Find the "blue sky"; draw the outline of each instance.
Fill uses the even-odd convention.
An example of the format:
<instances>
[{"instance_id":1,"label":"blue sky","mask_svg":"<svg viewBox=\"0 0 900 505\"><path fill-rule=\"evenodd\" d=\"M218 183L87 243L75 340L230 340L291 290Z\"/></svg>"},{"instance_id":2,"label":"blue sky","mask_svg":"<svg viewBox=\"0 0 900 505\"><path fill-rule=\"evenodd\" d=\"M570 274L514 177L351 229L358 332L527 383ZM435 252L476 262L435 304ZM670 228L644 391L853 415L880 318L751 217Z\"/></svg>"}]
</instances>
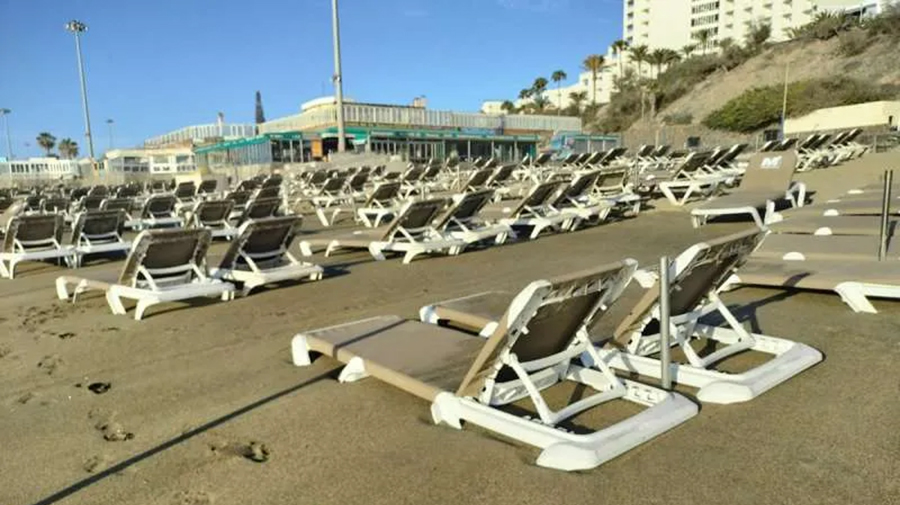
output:
<instances>
[{"instance_id":1,"label":"blue sky","mask_svg":"<svg viewBox=\"0 0 900 505\"><path fill-rule=\"evenodd\" d=\"M331 92L332 56L329 0L0 0L0 106L14 110L9 118L15 156L38 155L34 139L41 130L77 140L86 154L73 38L63 27L69 19L79 19L90 27L83 40L95 148L99 155L108 147L107 118L115 119L115 143L117 147L138 145L146 138L188 125L214 122L217 111L225 112L227 122L253 122L255 90L261 90L267 119L297 113L302 102ZM415 96L426 95L431 109L477 110L483 99L511 99L536 78L562 68L573 82L585 55L605 52L610 43L621 36L621 0L340 0L345 95L361 101L408 104ZM5 154L5 138L0 151Z\"/></svg>"}]
</instances>

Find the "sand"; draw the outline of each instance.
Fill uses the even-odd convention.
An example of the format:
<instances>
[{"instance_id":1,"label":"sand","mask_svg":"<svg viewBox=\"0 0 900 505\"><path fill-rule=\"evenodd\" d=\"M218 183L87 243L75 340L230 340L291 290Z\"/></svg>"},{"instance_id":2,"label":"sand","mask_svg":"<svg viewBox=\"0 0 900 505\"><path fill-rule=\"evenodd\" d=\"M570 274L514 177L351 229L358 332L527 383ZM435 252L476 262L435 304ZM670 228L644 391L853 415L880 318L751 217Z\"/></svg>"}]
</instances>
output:
<instances>
[{"instance_id":1,"label":"sand","mask_svg":"<svg viewBox=\"0 0 900 505\"><path fill-rule=\"evenodd\" d=\"M144 322L110 314L101 296L86 296L75 304L56 301L52 280L64 270L50 265L23 265L20 278L0 284L0 504L65 504L424 503L708 503L877 504L900 503L899 304L878 301L879 315L855 315L834 295L743 288L725 296L754 330L805 342L823 351L826 361L744 405L702 406L698 416L670 432L592 471L570 474L536 467L537 450L470 428L461 431L431 425L427 403L372 379L344 385L335 382L338 363L322 357L306 369L291 365L289 341L299 331L386 313L414 318L420 305L494 288L516 290L533 280L628 257L653 265L660 254L672 254L697 241L744 229L750 223L728 222L693 230L685 211L661 207L636 219L447 258L424 259L403 266L398 259L377 263L358 253L315 259L330 268L324 281L285 284L226 304L213 300L151 307ZM892 153L801 176L822 196L836 196L849 181L869 182L899 155ZM633 285L605 320L611 327L642 293ZM120 261L87 265L83 274L119 269Z\"/></svg>"}]
</instances>

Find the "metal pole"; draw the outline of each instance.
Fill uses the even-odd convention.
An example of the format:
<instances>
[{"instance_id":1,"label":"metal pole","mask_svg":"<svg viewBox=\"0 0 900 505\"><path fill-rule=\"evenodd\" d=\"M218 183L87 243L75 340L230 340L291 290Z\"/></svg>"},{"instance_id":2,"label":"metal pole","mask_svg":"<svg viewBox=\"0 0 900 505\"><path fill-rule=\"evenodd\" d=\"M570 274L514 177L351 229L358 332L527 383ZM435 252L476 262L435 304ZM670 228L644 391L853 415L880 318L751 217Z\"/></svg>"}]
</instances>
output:
<instances>
[{"instance_id":1,"label":"metal pole","mask_svg":"<svg viewBox=\"0 0 900 505\"><path fill-rule=\"evenodd\" d=\"M5 127L6 138L7 148L7 157L10 162L13 159L12 146L8 118L8 116L11 111L10 109L0 109L0 115L2 115L4 119Z\"/></svg>"},{"instance_id":2,"label":"metal pole","mask_svg":"<svg viewBox=\"0 0 900 505\"><path fill-rule=\"evenodd\" d=\"M112 150L114 145L114 141L113 126L114 122L111 118L106 121L107 122L109 131L109 145L108 150Z\"/></svg>"},{"instance_id":3,"label":"metal pole","mask_svg":"<svg viewBox=\"0 0 900 505\"><path fill-rule=\"evenodd\" d=\"M86 131L85 136L88 143L90 158L92 161L95 157L92 138L86 84L80 40L80 34L86 30L86 26L80 23L74 21L69 24L69 29L74 33L76 46L77 59L79 71L82 101Z\"/></svg>"},{"instance_id":4,"label":"metal pole","mask_svg":"<svg viewBox=\"0 0 900 505\"><path fill-rule=\"evenodd\" d=\"M338 133L338 152L345 152L346 148L343 103L342 76L341 64L340 41L340 33L338 9L338 0L332 0L332 16L333 38L334 61L335 73L333 77L335 90L336 108L336 114Z\"/></svg>"},{"instance_id":5,"label":"metal pole","mask_svg":"<svg viewBox=\"0 0 900 505\"><path fill-rule=\"evenodd\" d=\"M670 314L669 291L669 258L665 256L660 259L659 276L659 303L660 339L661 387L666 390L671 389L672 382L670 364L671 360L670 355Z\"/></svg>"},{"instance_id":6,"label":"metal pole","mask_svg":"<svg viewBox=\"0 0 900 505\"><path fill-rule=\"evenodd\" d=\"M893 170L886 170L884 173L884 182L880 228L879 245L879 261L883 261L887 254L888 242L889 238L888 233L888 228L891 203L891 197L893 177Z\"/></svg>"},{"instance_id":7,"label":"metal pole","mask_svg":"<svg viewBox=\"0 0 900 505\"><path fill-rule=\"evenodd\" d=\"M786 111L788 96L788 88L789 66L788 62L785 67L784 87L783 96L783 100L781 118L781 140L784 140L786 136L785 130L786 120Z\"/></svg>"}]
</instances>

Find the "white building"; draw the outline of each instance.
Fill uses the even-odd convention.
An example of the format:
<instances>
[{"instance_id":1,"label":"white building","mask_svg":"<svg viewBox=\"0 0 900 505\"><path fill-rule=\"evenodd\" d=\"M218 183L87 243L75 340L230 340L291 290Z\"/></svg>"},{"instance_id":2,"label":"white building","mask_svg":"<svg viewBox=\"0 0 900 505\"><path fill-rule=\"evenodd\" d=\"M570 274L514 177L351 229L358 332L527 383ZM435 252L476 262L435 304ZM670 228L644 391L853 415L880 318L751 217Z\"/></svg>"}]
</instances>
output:
<instances>
[{"instance_id":1,"label":"white building","mask_svg":"<svg viewBox=\"0 0 900 505\"><path fill-rule=\"evenodd\" d=\"M76 160L65 160L52 157L39 157L34 158L0 161L0 186L8 186L17 181L28 180L44 180L48 181L69 179L79 176L85 171L90 170L90 163L88 159Z\"/></svg>"},{"instance_id":2,"label":"white building","mask_svg":"<svg viewBox=\"0 0 900 505\"><path fill-rule=\"evenodd\" d=\"M177 147L175 148L145 149L117 149L107 152L103 161L104 169L111 172L157 175L181 174L196 171L196 164L191 147Z\"/></svg>"},{"instance_id":3,"label":"white building","mask_svg":"<svg viewBox=\"0 0 900 505\"><path fill-rule=\"evenodd\" d=\"M663 48L679 50L686 46L696 44L697 33L708 31L713 41L730 38L739 43L744 43L750 25L754 23L768 23L772 29L771 41L782 41L789 38L790 30L808 24L820 12L843 12L865 16L878 14L887 6L897 0L624 0L623 13L623 38L632 46L645 45L652 49Z\"/></svg>"},{"instance_id":4,"label":"white building","mask_svg":"<svg viewBox=\"0 0 900 505\"><path fill-rule=\"evenodd\" d=\"M857 128L885 127L896 131L900 120L900 101L878 101L846 106L819 109L800 117L787 119L784 127L786 135L794 135L822 131L830 131Z\"/></svg>"},{"instance_id":5,"label":"white building","mask_svg":"<svg viewBox=\"0 0 900 505\"><path fill-rule=\"evenodd\" d=\"M256 135L256 126L251 124L228 124L221 120L216 123L210 124L188 126L175 131L148 139L144 141L144 147L161 147L177 145L191 145L195 143L207 142L215 140L228 140Z\"/></svg>"}]
</instances>

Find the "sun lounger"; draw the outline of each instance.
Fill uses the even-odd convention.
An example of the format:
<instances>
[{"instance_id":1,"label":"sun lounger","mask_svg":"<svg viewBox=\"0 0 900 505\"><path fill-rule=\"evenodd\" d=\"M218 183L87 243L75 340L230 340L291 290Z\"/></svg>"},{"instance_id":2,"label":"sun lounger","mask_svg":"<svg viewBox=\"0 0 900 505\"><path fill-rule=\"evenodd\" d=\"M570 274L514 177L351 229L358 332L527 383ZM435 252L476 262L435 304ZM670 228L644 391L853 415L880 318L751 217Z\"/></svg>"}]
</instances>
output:
<instances>
[{"instance_id":1,"label":"sun lounger","mask_svg":"<svg viewBox=\"0 0 900 505\"><path fill-rule=\"evenodd\" d=\"M754 254L754 258L766 258L779 260L800 261L810 260L855 261L878 261L879 247L879 236L824 236L789 234L769 234ZM887 259L892 260L900 259L900 253L890 247L892 239L888 244Z\"/></svg>"},{"instance_id":2,"label":"sun lounger","mask_svg":"<svg viewBox=\"0 0 900 505\"><path fill-rule=\"evenodd\" d=\"M518 201L503 201L491 204L485 207L481 214L487 219L514 227L528 227L532 229L529 238L534 239L543 231L547 229L569 229L577 216L573 213L555 210L550 205L551 200L557 193L563 183L559 181L551 181L534 185L528 195Z\"/></svg>"},{"instance_id":3,"label":"sun lounger","mask_svg":"<svg viewBox=\"0 0 900 505\"><path fill-rule=\"evenodd\" d=\"M590 368L574 362L581 354L598 356L585 334L607 306L615 300L632 275L636 262L624 261L566 278L531 283L509 303L507 311L499 317L496 330L486 339L458 331L392 316L380 317L298 334L292 341L293 362L300 367L311 364L310 353L320 353L346 364L338 380L348 382L371 376L431 402L432 421L459 429L467 422L540 449L537 465L569 471L593 468L677 426L695 415L698 407L681 396L617 377L598 358ZM606 429L585 433L563 429L564 421L602 404L620 398L649 408ZM570 381L594 390L591 395L552 412L541 393L554 385ZM501 407L527 398L538 412L532 417L523 417Z\"/></svg>"},{"instance_id":4,"label":"sun lounger","mask_svg":"<svg viewBox=\"0 0 900 505\"><path fill-rule=\"evenodd\" d=\"M785 261L765 259L753 259L744 265L728 280L723 290L738 285L764 286L776 288L821 291L834 291L856 313L878 313L870 301L868 297L879 298L900 299L900 262L890 262L814 261Z\"/></svg>"},{"instance_id":5,"label":"sun lounger","mask_svg":"<svg viewBox=\"0 0 900 505\"><path fill-rule=\"evenodd\" d=\"M794 150L774 153L758 153L752 157L739 187L727 195L714 198L691 211L693 227L703 226L710 218L726 215L750 215L758 227L763 228L775 219L775 203L780 200L787 200L795 207L803 206L806 196L806 188L803 183L792 182L797 163L797 156ZM764 215L759 214L764 208Z\"/></svg>"},{"instance_id":6,"label":"sun lounger","mask_svg":"<svg viewBox=\"0 0 900 505\"><path fill-rule=\"evenodd\" d=\"M788 219L784 221L772 224L768 227L773 233L784 234L830 235L879 236L881 227L880 218L875 216L840 216L832 217L808 216ZM892 235L899 219L894 218L888 221L888 234Z\"/></svg>"},{"instance_id":7,"label":"sun lounger","mask_svg":"<svg viewBox=\"0 0 900 505\"><path fill-rule=\"evenodd\" d=\"M480 211L493 199L494 191L490 189L485 189L456 196L450 207L434 224L434 228L442 234L456 240L461 240L467 245L493 238L496 244L503 244L510 235L514 233L509 225L503 224L488 224L479 215Z\"/></svg>"},{"instance_id":8,"label":"sun lounger","mask_svg":"<svg viewBox=\"0 0 900 505\"><path fill-rule=\"evenodd\" d=\"M311 280L318 280L322 278L323 268L317 265L298 261L288 250L301 223L300 216L282 216L248 221L241 226L217 269L210 272L213 277L242 284L242 293L246 296L256 287L283 281L307 278Z\"/></svg>"},{"instance_id":9,"label":"sun lounger","mask_svg":"<svg viewBox=\"0 0 900 505\"><path fill-rule=\"evenodd\" d=\"M241 215L237 220L237 224L240 225L249 220L257 220L275 216L278 212L282 203L281 197L271 197L261 198L255 197L248 202Z\"/></svg>"},{"instance_id":10,"label":"sun lounger","mask_svg":"<svg viewBox=\"0 0 900 505\"><path fill-rule=\"evenodd\" d=\"M551 202L550 207L558 212L574 214L578 218L572 220L568 230L573 230L583 223L595 219L602 222L608 215L614 206L613 202L595 197L591 194L601 174L598 169L580 174L566 186L562 190L555 199Z\"/></svg>"},{"instance_id":11,"label":"sun lounger","mask_svg":"<svg viewBox=\"0 0 900 505\"><path fill-rule=\"evenodd\" d=\"M446 201L441 198L421 201L411 202L404 205L390 224L382 227L366 228L359 230L325 234L299 241L299 247L304 256L312 256L315 249L325 248L325 255L329 256L335 251L341 249L365 249L378 261L385 260L384 252L405 252L403 263L408 264L416 256L422 254L444 252L454 255L460 253L465 244L462 240L445 237L433 227L432 223L445 206Z\"/></svg>"},{"instance_id":12,"label":"sun lounger","mask_svg":"<svg viewBox=\"0 0 900 505\"><path fill-rule=\"evenodd\" d=\"M177 198L172 195L158 195L151 196L145 201L138 218L125 223L125 226L137 230L162 227L178 227L182 226L182 219L178 217L176 209L178 204Z\"/></svg>"},{"instance_id":13,"label":"sun lounger","mask_svg":"<svg viewBox=\"0 0 900 505\"><path fill-rule=\"evenodd\" d=\"M23 261L65 260L70 263L73 253L72 248L62 244L62 237L64 221L62 215L36 215L16 215L11 218L7 225L0 250L0 277L11 279L15 277L16 266Z\"/></svg>"},{"instance_id":14,"label":"sun lounger","mask_svg":"<svg viewBox=\"0 0 900 505\"><path fill-rule=\"evenodd\" d=\"M134 318L139 321L148 307L156 304L202 297L220 297L224 300L231 300L234 288L232 284L210 277L206 271L205 258L212 234L205 229L178 229L174 230L145 230L137 236L120 274L106 278L92 279L74 276L62 276L56 279L56 288L59 299L75 301L76 296L91 289L105 292L108 305L114 314L127 314L122 299L132 299L137 301Z\"/></svg>"},{"instance_id":15,"label":"sun lounger","mask_svg":"<svg viewBox=\"0 0 900 505\"><path fill-rule=\"evenodd\" d=\"M794 376L820 361L823 357L818 351L804 344L747 331L718 296L719 289L757 246L762 235L761 231L752 231L732 235L693 246L677 257L670 265L670 317L672 345L681 350L686 358L684 363L673 362L670 373L676 382L699 388L698 397L702 402L729 403L747 401ZM614 368L627 372L654 377L660 377L661 365L656 356L660 347L659 324L659 288L654 284L617 329L615 335L622 348L606 344L599 352L602 358ZM773 355L768 362L742 373L726 373L713 368L718 362L746 351L753 351ZM690 344L696 339L706 339L725 346L703 357ZM727 326L719 327L700 323L701 318L714 313L722 317Z\"/></svg>"},{"instance_id":16,"label":"sun lounger","mask_svg":"<svg viewBox=\"0 0 900 505\"><path fill-rule=\"evenodd\" d=\"M188 217L188 227L201 228L205 228L210 230L213 238L226 238L230 239L237 234L237 229L229 222L234 206L234 202L230 200L205 200L196 203L194 208L190 213Z\"/></svg>"},{"instance_id":17,"label":"sun lounger","mask_svg":"<svg viewBox=\"0 0 900 505\"><path fill-rule=\"evenodd\" d=\"M80 266L85 256L93 254L126 253L130 250L132 244L123 239L120 232L125 220L125 213L121 210L100 210L82 212L75 217L70 241L73 249L74 266Z\"/></svg>"}]
</instances>

